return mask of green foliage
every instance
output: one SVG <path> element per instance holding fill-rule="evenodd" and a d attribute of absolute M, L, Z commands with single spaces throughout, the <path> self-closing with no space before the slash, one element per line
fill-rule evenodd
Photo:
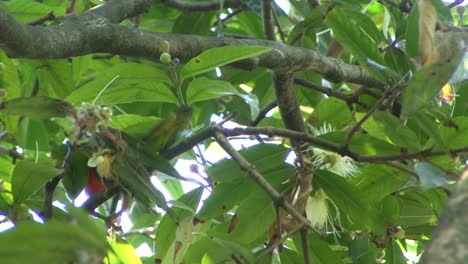
<path fill-rule="evenodd" d="M 407 10 L 388 1 L 336 0 L 313 6 L 310 1 L 289 1 L 289 11 L 274 4 L 273 22 L 278 42 L 266 42 L 260 1 L 243 1 L 243 6 L 211 8 L 217 1 L 177 1 L 210 6 L 207 11 L 177 10 L 177 2 L 153 0 L 147 12 L 109 28 L 109 34 L 142 29 L 155 43 L 125 43 L 127 49 L 150 49 L 151 57 L 128 57 L 131 53 L 115 54 L 112 43 L 99 54 L 89 54 L 87 45 L 83 45 L 82 56 L 44 60 L 8 57 L 9 51 L 0 51 L 0 263 L 105 263 L 109 264 L 158 263 L 257 263 L 274 264 L 303 263 L 306 255 L 314 263 L 408 263 L 408 255 L 419 255 L 435 228 L 459 175 L 466 167 L 468 139 L 468 87 L 465 50 L 460 46 L 467 37 L 457 32 L 437 32 L 435 41 L 440 57 L 434 64 L 419 66 L 419 11 L 416 3 Z M 0 6 L 19 21 L 38 31 L 48 31 L 65 24 L 73 26 L 78 16 L 95 7 L 118 1 L 76 1 L 72 15 L 66 13 L 70 0 L 11 0 L 1 2 Z M 328 93 L 299 81 L 291 85 L 296 97 L 289 98 L 291 106 L 278 110 L 275 90 L 291 87 L 275 87 L 271 72 L 285 72 L 296 78 L 327 87 Z M 296 101 L 307 129 L 303 131 L 313 138 L 294 151 L 290 138 L 281 136 L 286 114 L 294 113 Z M 275 240 L 288 232 L 306 229 L 280 207 L 284 201 L 299 207 L 300 200 L 306 202 L 305 216 L 313 223 L 314 232 L 288 234 L 281 243 Z M 458 26 L 461 17 L 439 1 L 433 1 L 439 21 Z M 248 164 L 225 154 L 219 134 L 228 127 L 236 127 L 227 138 Z M 97 182 L 105 185 L 105 192 L 94 194 L 84 191 L 89 183 L 91 165 L 99 172 Z M 330 79 L 346 78 L 357 73 L 364 75 L 354 83 L 331 83 Z M 380 105 L 374 107 L 386 90 L 396 87 L 402 93 L 390 96 Z M 259 182 L 273 188 L 284 200 L 277 200 Z M 306 59 L 290 59 L 300 51 L 314 54 Z M 215 48 L 204 47 L 202 39 L 211 35 Z M 376 87 L 356 86 L 370 81 L 384 83 Z M 439 92 L 448 82 L 452 90 L 447 96 Z M 118 220 L 127 215 L 132 225 L 123 224 Z M 259 128 L 250 127 L 260 115 Z M 72 203 L 84 203 L 83 209 L 77 209 Z M 280 216 L 282 234 L 276 233 Z M 220 125 L 212 126 L 220 118 L 225 120 Z M 203 51 L 191 57 L 192 49 Z M 56 19 L 45 19 L 52 11 Z M 140 249 L 149 247 L 143 258 Z M 154 37 L 148 31 L 162 33 Z M 327 52 L 336 58 L 324 58 Z M 276 242 L 278 250 L 269 247 Z M 70 47 L 55 47 L 64 51 Z M 175 41 L 182 36 L 184 43 Z"/>

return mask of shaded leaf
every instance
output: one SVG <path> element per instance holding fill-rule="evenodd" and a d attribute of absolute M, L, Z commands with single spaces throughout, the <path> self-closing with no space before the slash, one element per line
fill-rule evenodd
<path fill-rule="evenodd" d="M 30 197 L 33 193 L 42 188 L 49 180 L 63 172 L 62 170 L 53 167 L 42 163 L 35 163 L 30 160 L 22 160 L 17 162 L 12 176 L 12 191 L 15 203 L 20 204 Z"/>
<path fill-rule="evenodd" d="M 18 115 L 36 118 L 66 117 L 67 116 L 76 117 L 77 115 L 75 108 L 70 104 L 66 101 L 60 99 L 43 96 L 36 96 L 32 97 L 20 97 L 7 101 L 0 103 L 0 111 L 6 114 L 11 115 Z"/>

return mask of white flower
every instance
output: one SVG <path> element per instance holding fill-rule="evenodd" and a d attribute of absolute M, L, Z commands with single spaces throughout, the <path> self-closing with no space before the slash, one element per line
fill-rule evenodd
<path fill-rule="evenodd" d="M 319 169 L 328 170 L 343 177 L 347 178 L 352 176 L 359 172 L 358 168 L 355 163 L 351 158 L 346 156 L 342 156 L 336 153 L 324 150 L 317 148 L 311 148 L 314 158 L 313 163 L 314 167 Z M 315 127 L 311 127 L 312 132 L 315 136 L 319 136 L 325 134 L 335 131 L 335 130 L 329 123 L 324 123 L 321 127 L 317 128 Z"/>
<path fill-rule="evenodd" d="M 333 220 L 330 211 L 329 205 L 333 205 L 337 219 L 339 220 L 340 215 L 338 209 L 331 199 L 327 196 L 323 189 L 318 189 L 315 193 L 308 197 L 306 208 L 305 210 L 307 219 L 311 222 L 311 225 L 318 229 L 328 228 L 329 225 L 334 233 L 336 233 L 336 231 L 333 224 Z"/>
<path fill-rule="evenodd" d="M 314 160 L 313 164 L 315 168 L 321 169 L 328 170 L 336 174 L 346 178 L 350 177 L 354 175 L 359 172 L 359 170 L 355 163 L 351 158 L 346 156 L 342 156 L 336 153 L 323 150 L 318 148 L 313 149 Z"/>

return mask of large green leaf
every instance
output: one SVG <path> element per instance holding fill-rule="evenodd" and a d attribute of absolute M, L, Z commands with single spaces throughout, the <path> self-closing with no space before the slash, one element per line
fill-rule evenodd
<path fill-rule="evenodd" d="M 308 119 L 310 124 L 319 129 L 321 127 L 325 127 L 328 125 L 335 129 L 341 128 L 349 124 L 352 120 L 352 114 L 348 106 L 344 101 L 334 98 L 330 98 L 322 101 L 314 110 L 314 111 Z"/>
<path fill-rule="evenodd" d="M 21 96 L 21 86 L 18 73 L 17 68 L 13 61 L 7 57 L 3 51 L 0 51 L 0 89 L 4 89 L 4 95 L 0 97 L 3 100 L 9 100 Z M 0 121 L 11 134 L 15 134 L 18 121 L 19 117 L 11 116 L 6 116 L 0 112 Z"/>
<path fill-rule="evenodd" d="M 457 117 L 451 120 L 450 124 L 446 126 L 444 125 L 439 128 L 440 133 L 446 144 L 447 145 L 443 145 L 443 148 L 460 148 L 468 146 L 468 137 L 465 135 L 468 135 L 468 117 L 465 116 L 461 117 Z"/>
<path fill-rule="evenodd" d="M 15 203 L 20 204 L 30 197 L 33 193 L 42 188 L 49 180 L 63 172 L 62 170 L 53 167 L 42 163 L 36 163 L 30 160 L 22 160 L 17 162 L 12 176 L 12 191 Z"/>
<path fill-rule="evenodd" d="M 65 170 L 62 182 L 68 195 L 73 199 L 74 199 L 78 196 L 85 186 L 89 176 L 90 169 L 87 165 L 88 160 L 89 156 L 82 152 L 77 151 L 73 151 L 68 161 L 67 162 L 67 166 Z"/>
<path fill-rule="evenodd" d="M 43 17 L 50 12 L 53 11 L 56 16 L 65 15 L 65 8 L 61 7 L 54 7 L 43 4 L 39 2 L 24 0 L 12 0 L 14 1 L 9 1 L 2 3 L 2 7 L 9 11 L 13 16 L 21 22 L 30 22 Z"/>
<path fill-rule="evenodd" d="M 237 91 L 235 87 L 228 82 L 220 80 L 210 80 L 205 77 L 201 77 L 191 81 L 187 89 L 187 101 L 189 105 L 198 102 L 222 97 L 223 96 L 236 95 L 243 99 L 245 103 L 249 105 L 251 113 L 251 118 L 254 119 L 258 115 L 259 109 L 259 104 L 258 99 L 255 95 L 251 94 L 244 94 Z"/>
<path fill-rule="evenodd" d="M 378 48 L 382 39 L 381 35 L 372 21 L 366 15 L 351 9 L 339 8 L 335 8 L 330 12 L 328 13 L 324 22 L 332 29 L 336 40 L 348 50 L 349 50 L 359 63 L 361 65 L 368 68 L 375 76 L 384 80 L 386 77 L 385 73 L 379 70 L 367 66 L 368 64 L 368 59 L 379 64 L 379 65 L 383 65 L 383 57 Z"/>
<path fill-rule="evenodd" d="M 20 97 L 1 103 L 0 104 L 0 112 L 10 115 L 18 115 L 36 118 L 41 118 L 64 117 L 69 116 L 74 117 L 77 115 L 74 107 L 66 101 L 60 99 L 43 96 L 35 96 L 33 97 Z"/>
<path fill-rule="evenodd" d="M 394 238 L 391 238 L 389 242 L 388 240 L 387 246 L 385 250 L 385 263 L 392 264 L 405 264 L 408 262 L 407 261 L 400 247 L 400 246 Z"/>
<path fill-rule="evenodd" d="M 79 104 L 83 102 L 95 102 L 98 104 L 110 104 L 127 103 L 143 101 L 178 103 L 177 99 L 171 90 L 166 85 L 172 82 L 165 72 L 154 66 L 144 64 L 130 63 L 122 63 L 100 72 L 95 73 L 93 80 L 85 84 L 78 89 L 72 92 L 66 99 L 74 104 Z"/>
<path fill-rule="evenodd" d="M 330 246 L 326 242 L 315 235 L 314 233 L 310 232 L 307 237 L 309 244 L 308 250 L 311 258 L 311 263 L 324 264 L 342 264 L 343 262 L 336 252 L 333 251 Z M 302 255 L 303 249 L 302 241 L 300 238 L 299 234 L 293 235 L 293 240 L 296 247 Z M 293 263 L 298 263 L 297 261 Z"/>
<path fill-rule="evenodd" d="M 402 99 L 402 116 L 407 118 L 415 115 L 424 108 L 430 106 L 433 99 L 444 85 L 447 83 L 459 64 L 463 57 L 464 51 L 462 47 L 462 35 L 454 33 L 446 33 L 440 37 L 439 43 L 437 50 L 443 57 L 438 61 L 415 72 L 413 77 L 409 82 Z"/>
<path fill-rule="evenodd" d="M 45 62 L 40 64 L 36 72 L 40 87 L 41 95 L 47 95 L 60 98 L 64 98 L 70 94 L 74 88 L 73 71 L 71 63 L 64 59 L 62 60 L 49 60 Z"/>
<path fill-rule="evenodd" d="M 176 232 L 178 225 L 169 215 L 165 215 L 158 226 L 156 233 L 156 242 L 158 246 L 156 256 L 157 259 L 163 259 L 168 254 L 168 250 L 174 242 L 176 236 Z M 177 200 L 177 203 L 182 204 L 191 209 L 191 210 L 180 208 L 174 208 L 173 210 L 178 219 L 185 219 L 193 216 L 200 200 L 203 192 L 203 188 L 198 188 L 184 195 Z"/>
<path fill-rule="evenodd" d="M 260 192 L 264 192 L 264 190 L 257 186 L 255 182 L 252 180 L 244 173 L 238 169 L 232 167 L 232 172 L 244 177 L 244 178 L 233 181 L 219 183 L 216 187 L 213 192 L 205 201 L 203 206 L 200 210 L 198 217 L 206 220 L 217 217 L 230 210 L 236 205 L 244 203 L 250 199 L 254 199 L 252 194 Z M 286 180 L 294 174 L 294 169 L 290 166 L 284 165 L 275 171 L 264 173 L 263 176 L 279 191 L 287 186 L 281 183 Z"/>
<path fill-rule="evenodd" d="M 356 239 L 351 241 L 349 248 L 349 256 L 353 259 L 353 263 L 364 264 L 375 263 L 376 261 L 377 256 L 377 252 L 376 248 L 370 241 L 365 238 L 358 238 Z"/>
<path fill-rule="evenodd" d="M 56 263 L 58 264 L 76 262 L 83 262 L 88 263 L 94 259 L 102 259 L 106 254 L 109 247 L 106 241 L 105 231 L 96 232 L 97 229 L 89 225 L 94 223 L 84 223 L 82 216 L 73 222 L 67 223 L 51 220 L 44 224 L 40 224 L 32 222 L 18 222 L 15 228 L 4 233 L 0 237 L 0 254 L 2 257 L 2 263 L 8 264 L 27 263 Z M 89 222 L 91 220 L 85 219 Z"/>
<path fill-rule="evenodd" d="M 410 180 L 410 176 L 390 167 L 376 164 L 369 164 L 362 168 L 358 174 L 350 179 L 350 182 L 356 186 L 361 196 L 371 204 L 377 204 L 386 196 L 399 190 Z"/>
<path fill-rule="evenodd" d="M 416 134 L 406 126 L 404 126 L 400 120 L 388 112 L 380 111 L 376 111 L 372 116 L 372 118 L 366 121 L 362 126 L 369 134 L 383 140 L 391 139 L 389 140 L 396 145 L 406 148 L 412 152 L 419 151 L 421 147 L 419 143 Z M 363 114 L 357 114 L 357 118 L 362 118 Z"/>
<path fill-rule="evenodd" d="M 385 231 L 381 217 L 375 208 L 370 207 L 368 202 L 359 194 L 359 190 L 342 177 L 331 172 L 327 171 L 317 170 L 314 176 L 314 180 L 321 186 L 327 195 L 340 210 L 346 213 L 358 228 L 369 228 L 377 233 L 383 234 Z"/>
<path fill-rule="evenodd" d="M 182 80 L 188 77 L 193 76 L 212 70 L 217 67 L 218 67 L 241 60 L 261 55 L 262 54 L 271 50 L 271 47 L 251 46 L 224 46 L 226 47 L 221 47 L 209 49 L 205 51 L 196 57 L 187 62 L 182 68 L 180 74 Z"/>

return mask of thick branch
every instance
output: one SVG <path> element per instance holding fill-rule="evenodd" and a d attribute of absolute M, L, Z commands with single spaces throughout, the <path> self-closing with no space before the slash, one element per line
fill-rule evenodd
<path fill-rule="evenodd" d="M 163 1 L 167 6 L 175 8 L 184 11 L 207 11 L 218 10 L 220 7 L 220 2 L 221 0 L 216 1 L 196 2 L 191 2 L 179 0 L 165 0 L 167 1 Z M 242 2 L 239 0 L 224 0 L 223 4 L 224 8 L 238 8 L 243 6 Z"/>
<path fill-rule="evenodd" d="M 285 128 L 296 131 L 301 132 L 305 132 L 306 128 L 300 111 L 295 92 L 293 88 L 294 81 L 293 74 L 289 72 L 275 72 L 273 76 L 273 80 L 277 102 L 282 118 Z"/>
<path fill-rule="evenodd" d="M 127 16 L 132 15 L 128 12 L 124 13 L 113 13 L 105 8 L 111 4 L 118 1 L 114 0 L 101 7 L 91 10 L 82 16 L 67 18 L 63 24 L 57 26 L 41 27 L 35 27 L 22 24 L 18 22 L 9 14 L 5 10 L 0 8 L 0 46 L 11 58 L 51 59 L 64 58 L 102 52 L 158 60 L 161 54 L 160 45 L 163 41 L 169 41 L 171 45 L 171 55 L 178 58 L 183 63 L 210 48 L 226 46 L 270 46 L 273 50 L 260 56 L 254 60 L 246 60 L 235 65 L 240 68 L 250 70 L 261 67 L 277 70 L 288 70 L 292 72 L 300 70 L 309 70 L 320 74 L 329 80 L 335 82 L 349 82 L 362 84 L 372 87 L 384 87 L 383 83 L 375 79 L 362 67 L 346 64 L 338 60 L 324 56 L 314 51 L 301 48 L 297 48 L 273 41 L 245 39 L 233 39 L 159 33 L 153 33 L 114 24 L 109 21 L 116 22 Z M 101 14 L 105 17 L 96 16 Z"/>
<path fill-rule="evenodd" d="M 263 27 L 266 38 L 266 39 L 275 41 L 275 34 L 273 21 L 272 4 L 272 0 L 262 0 L 262 11 Z"/>
<path fill-rule="evenodd" d="M 468 231 L 467 218 L 468 220 L 468 211 L 466 207 L 468 203 L 468 169 L 465 169 L 460 178 L 456 192 L 454 194 L 449 200 L 439 222 L 438 226 L 433 233 L 431 240 L 426 247 L 420 262 L 424 264 L 430 264 L 443 263 L 448 264 L 465 263 L 468 258 L 468 249 L 466 246 L 468 242 L 468 239 L 466 235 Z"/>

